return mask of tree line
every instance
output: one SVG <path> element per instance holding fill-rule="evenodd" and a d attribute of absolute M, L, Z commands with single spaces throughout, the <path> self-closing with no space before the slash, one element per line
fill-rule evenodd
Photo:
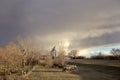
<path fill-rule="evenodd" d="M 115 49 L 117 48 L 113 48 L 113 50 L 112 48 L 109 55 L 104 55 L 104 53 L 100 52 L 95 53 L 89 57 L 91 58 L 89 59 L 103 59 L 116 60 L 120 60 L 120 49 L 119 48 Z M 68 53 L 68 57 L 72 59 L 86 59 L 86 57 L 84 56 L 80 56 L 76 55 L 78 54 L 78 51 L 76 50 L 72 50 Z"/>
<path fill-rule="evenodd" d="M 120 49 L 118 48 L 114 48 L 110 51 L 110 55 L 103 55 L 105 54 L 101 52 L 95 53 L 98 55 L 95 55 L 91 56 L 91 59 L 102 59 L 115 60 L 120 60 Z"/>

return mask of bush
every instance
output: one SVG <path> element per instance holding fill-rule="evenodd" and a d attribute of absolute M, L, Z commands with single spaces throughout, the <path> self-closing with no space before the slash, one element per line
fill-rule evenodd
<path fill-rule="evenodd" d="M 53 61 L 52 56 L 48 55 L 47 55 L 45 59 L 45 66 L 48 67 L 52 67 L 53 63 Z"/>
<path fill-rule="evenodd" d="M 98 56 L 91 56 L 91 59 L 105 59 L 105 56 L 101 56 L 97 55 Z"/>
<path fill-rule="evenodd" d="M 120 56 L 117 56 L 109 55 L 104 57 L 106 58 L 104 59 L 115 60 L 120 60 Z"/>
<path fill-rule="evenodd" d="M 57 65 L 59 66 L 57 67 L 63 67 L 65 64 L 65 54 L 64 56 L 65 52 L 66 51 L 59 51 L 58 56 L 55 58 L 53 63 Z"/>
<path fill-rule="evenodd" d="M 78 56 L 74 57 L 71 57 L 71 59 L 85 59 L 85 57 L 83 56 Z"/>
<path fill-rule="evenodd" d="M 118 56 L 109 55 L 105 56 L 91 56 L 91 59 L 99 59 L 112 60 L 120 60 L 120 57 Z"/>

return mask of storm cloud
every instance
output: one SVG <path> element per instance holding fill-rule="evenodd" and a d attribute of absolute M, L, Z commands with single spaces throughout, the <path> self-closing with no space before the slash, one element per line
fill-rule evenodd
<path fill-rule="evenodd" d="M 91 47 L 102 46 L 112 44 L 119 44 L 120 42 L 120 37 L 119 39 L 120 31 L 120 1 L 118 0 L 1 0 L 0 3 L 0 45 L 3 45 L 10 41 L 15 39 L 17 35 L 26 36 L 30 36 L 37 44 L 42 45 L 46 45 L 50 44 L 51 45 L 56 45 L 54 44 L 61 41 L 66 42 L 70 44 L 69 48 L 72 49 L 73 48 L 80 49 L 93 48 Z"/>

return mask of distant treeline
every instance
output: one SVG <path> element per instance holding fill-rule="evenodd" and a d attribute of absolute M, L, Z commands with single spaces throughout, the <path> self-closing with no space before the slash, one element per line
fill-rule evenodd
<path fill-rule="evenodd" d="M 76 57 L 71 57 L 71 59 L 86 59 L 86 57 L 84 56 L 74 56 Z"/>
<path fill-rule="evenodd" d="M 108 56 L 102 56 L 96 55 L 98 56 L 91 56 L 91 59 L 99 59 L 112 60 L 120 60 L 120 56 L 106 55 Z"/>
<path fill-rule="evenodd" d="M 99 59 L 112 60 L 120 60 L 120 49 L 116 49 L 114 48 L 110 51 L 110 55 L 102 55 L 105 54 L 101 52 L 95 53 L 93 54 L 95 55 L 90 56 L 89 60 L 90 59 Z M 84 56 L 79 56 L 75 55 L 77 54 L 77 51 L 76 50 L 72 50 L 69 54 L 68 56 L 72 59 L 86 59 L 86 57 Z"/>
<path fill-rule="evenodd" d="M 103 55 L 103 53 L 101 52 L 98 53 L 98 55 L 95 55 L 91 56 L 91 59 L 103 59 L 116 60 L 120 60 L 120 49 L 116 49 L 114 48 L 110 51 L 111 55 Z"/>
<path fill-rule="evenodd" d="M 91 56 L 89 59 L 99 59 L 112 60 L 120 60 L 120 56 L 107 55 L 99 56 L 101 55 L 93 55 L 95 56 Z M 77 56 L 75 57 L 71 57 L 71 59 L 87 59 L 85 56 Z"/>

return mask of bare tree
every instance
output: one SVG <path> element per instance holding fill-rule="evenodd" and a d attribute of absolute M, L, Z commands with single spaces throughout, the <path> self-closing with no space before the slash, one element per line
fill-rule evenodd
<path fill-rule="evenodd" d="M 116 49 L 114 47 L 111 51 L 111 53 L 113 56 L 120 57 L 120 49 Z"/>
<path fill-rule="evenodd" d="M 76 50 L 72 50 L 69 54 L 68 52 L 68 56 L 71 57 L 76 57 L 78 53 L 78 51 Z"/>
<path fill-rule="evenodd" d="M 60 66 L 64 66 L 65 64 L 65 51 L 60 51 L 59 50 L 58 55 L 54 60 L 54 63 L 59 65 Z"/>

